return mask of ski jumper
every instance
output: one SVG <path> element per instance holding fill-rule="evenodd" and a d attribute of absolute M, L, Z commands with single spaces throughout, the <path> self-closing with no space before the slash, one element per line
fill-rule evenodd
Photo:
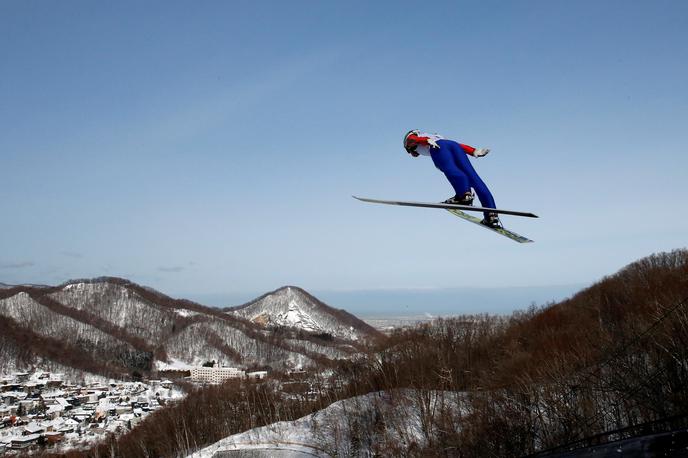
<path fill-rule="evenodd" d="M 421 155 L 430 156 L 436 168 L 443 172 L 454 189 L 457 196 L 474 189 L 483 207 L 490 208 L 497 208 L 494 199 L 487 186 L 479 176 L 466 155 L 472 155 L 477 150 L 473 147 L 443 138 L 438 135 L 418 134 L 408 136 L 408 140 L 416 144 L 416 152 Z M 484 212 L 486 218 L 488 213 Z"/>

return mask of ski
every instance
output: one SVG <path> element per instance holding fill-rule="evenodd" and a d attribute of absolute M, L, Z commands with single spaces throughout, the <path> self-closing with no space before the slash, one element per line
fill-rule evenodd
<path fill-rule="evenodd" d="M 504 228 L 493 228 L 480 223 L 481 219 L 457 209 L 447 209 L 447 211 L 454 215 L 467 221 L 471 222 L 480 226 L 485 229 L 495 232 L 519 243 L 531 243 L 534 241 L 527 238 L 509 230 Z"/>
<path fill-rule="evenodd" d="M 365 202 L 392 205 L 407 206 L 429 208 L 437 208 L 449 210 L 467 211 L 490 212 L 501 214 L 534 218 L 538 218 L 538 216 L 532 213 L 528 212 L 488 208 L 462 205 L 441 203 L 418 202 L 406 201 L 396 201 L 375 199 L 352 196 L 357 200 Z"/>

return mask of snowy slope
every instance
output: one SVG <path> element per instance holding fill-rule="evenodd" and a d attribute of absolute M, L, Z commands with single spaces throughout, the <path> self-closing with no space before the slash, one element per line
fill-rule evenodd
<path fill-rule="evenodd" d="M 64 339 L 73 339 L 90 342 L 94 345 L 98 345 L 101 341 L 108 346 L 116 345 L 116 341 L 113 337 L 86 323 L 77 321 L 53 311 L 35 301 L 27 293 L 21 292 L 9 298 L 0 301 L 0 315 L 13 319 L 18 323 L 42 335 Z"/>
<path fill-rule="evenodd" d="M 216 452 L 236 450 L 251 450 L 254 457 L 291 456 L 295 457 L 310 456 L 326 457 L 333 456 L 404 456 L 415 447 L 424 446 L 438 431 L 425 431 L 423 424 L 427 425 L 428 412 L 450 411 L 455 416 L 460 414 L 458 406 L 464 394 L 453 392 L 432 392 L 413 390 L 396 390 L 392 392 L 377 392 L 337 402 L 322 410 L 294 421 L 280 422 L 227 437 L 189 456 L 189 458 L 212 458 Z M 390 450 L 391 443 L 397 450 Z M 283 451 L 278 456 L 276 450 Z"/>
<path fill-rule="evenodd" d="M 152 343 L 158 342 L 163 336 L 171 331 L 175 321 L 174 312 L 142 298 L 134 291 L 126 287 L 106 282 L 98 282 L 94 283 L 77 283 L 65 285 L 61 290 L 50 295 L 54 299 L 69 307 L 88 312 L 105 320 L 119 327 L 126 328 L 128 332 Z"/>
<path fill-rule="evenodd" d="M 337 338 L 358 341 L 378 337 L 378 332 L 362 321 L 344 311 L 335 309 L 326 305 L 300 288 L 290 286 L 286 286 L 256 299 L 244 305 L 228 310 L 228 312 L 265 327 L 285 327 L 297 329 L 312 333 L 325 333 Z"/>
<path fill-rule="evenodd" d="M 205 362 L 214 360 L 221 364 L 233 366 L 245 363 L 263 365 L 268 365 L 272 367 L 287 368 L 302 367 L 310 365 L 311 359 L 306 355 L 296 351 L 291 351 L 248 335 L 241 330 L 227 325 L 223 320 L 213 319 L 208 321 L 195 323 L 185 328 L 182 332 L 172 335 L 166 342 L 166 346 L 168 357 L 192 364 L 199 365 Z M 236 355 L 226 350 L 231 349 Z"/>
<path fill-rule="evenodd" d="M 302 290 L 288 288 L 278 294 L 270 293 L 251 304 L 271 322 L 311 332 L 316 335 L 302 335 L 298 332 L 276 333 L 241 317 L 241 313 L 233 314 L 187 301 L 174 299 L 149 288 L 142 287 L 122 279 L 104 277 L 99 279 L 74 281 L 60 286 L 37 289 L 30 287 L 13 287 L 0 290 L 0 316 L 13 320 L 9 326 L 21 327 L 45 337 L 60 339 L 80 354 L 84 351 L 92 360 L 107 362 L 116 360 L 121 369 L 144 371 L 155 368 L 195 366 L 210 361 L 232 366 L 267 366 L 277 369 L 303 368 L 312 365 L 315 359 L 346 359 L 359 351 L 351 342 L 336 340 L 328 336 L 344 336 L 355 341 L 366 335 L 366 325 L 356 327 L 358 320 L 344 312 L 329 308 Z M 11 349 L 10 359 L 22 345 L 17 342 L 6 342 L 9 337 L 0 341 Z M 32 365 L 30 361 L 11 363 L 18 368 L 23 364 Z M 29 357 L 40 357 L 42 350 L 37 348 L 37 354 Z"/>
<path fill-rule="evenodd" d="M 15 295 L 0 301 L 0 315 L 14 320 L 18 326 L 27 328 L 39 335 L 70 343 L 74 346 L 82 349 L 94 357 L 103 360 L 115 359 L 119 361 L 143 361 L 151 356 L 112 335 L 92 325 L 55 312 L 37 302 L 25 292 L 21 292 Z"/>

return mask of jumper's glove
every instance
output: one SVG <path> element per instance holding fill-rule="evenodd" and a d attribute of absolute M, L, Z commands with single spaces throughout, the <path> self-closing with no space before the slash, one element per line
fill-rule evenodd
<path fill-rule="evenodd" d="M 427 142 L 430 146 L 431 147 L 435 148 L 439 148 L 439 146 L 436 141 L 436 140 L 432 138 L 428 138 L 427 141 Z"/>
<path fill-rule="evenodd" d="M 478 148 L 473 152 L 473 156 L 476 157 L 482 157 L 486 155 L 490 152 L 490 149 L 486 148 Z"/>

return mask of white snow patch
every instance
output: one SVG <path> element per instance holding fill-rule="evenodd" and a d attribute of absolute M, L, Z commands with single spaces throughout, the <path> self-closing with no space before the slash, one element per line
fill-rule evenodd
<path fill-rule="evenodd" d="M 429 408 L 433 411 L 441 406 L 460 414 L 459 401 L 465 394 L 456 392 L 425 392 L 414 390 L 396 390 L 388 392 L 377 392 L 336 402 L 322 410 L 294 421 L 279 422 L 230 436 L 192 454 L 187 458 L 212 458 L 217 451 L 252 450 L 259 453 L 250 456 L 288 456 L 293 457 L 314 456 L 318 457 L 341 456 L 373 456 L 380 451 L 374 450 L 376 439 L 371 433 L 371 442 L 366 445 L 359 441 L 358 445 L 353 445 L 352 436 L 360 437 L 361 430 L 371 430 L 376 426 L 385 425 L 375 434 L 403 448 L 415 444 L 422 446 L 427 443 L 427 433 L 423 429 L 422 412 Z M 385 419 L 383 423 L 369 424 L 375 417 Z"/>
<path fill-rule="evenodd" d="M 276 318 L 276 322 L 281 325 L 296 327 L 309 331 L 321 330 L 321 328 L 313 318 L 306 312 L 302 309 L 296 301 L 292 299 L 288 305 L 288 311 L 285 313 L 279 313 Z"/>
<path fill-rule="evenodd" d="M 154 364 L 157 371 L 165 371 L 169 370 L 180 371 L 191 370 L 192 367 L 198 367 L 186 363 L 178 359 L 173 358 L 169 358 L 169 362 L 159 361 L 161 360 L 155 360 Z"/>
<path fill-rule="evenodd" d="M 63 291 L 68 290 L 74 289 L 77 290 L 81 290 L 85 289 L 86 284 L 82 282 L 83 283 L 77 283 L 65 285 L 63 288 Z"/>
<path fill-rule="evenodd" d="M 184 317 L 189 317 L 199 315 L 200 313 L 198 312 L 186 309 L 174 309 L 174 312 L 178 315 Z"/>

